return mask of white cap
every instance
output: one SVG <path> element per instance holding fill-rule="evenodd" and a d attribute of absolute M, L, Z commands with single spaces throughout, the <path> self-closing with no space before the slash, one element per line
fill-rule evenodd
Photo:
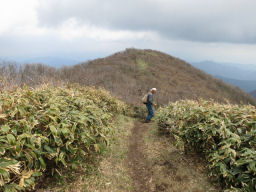
<path fill-rule="evenodd" d="M 152 88 L 151 91 L 157 91 L 157 89 L 156 88 Z"/>

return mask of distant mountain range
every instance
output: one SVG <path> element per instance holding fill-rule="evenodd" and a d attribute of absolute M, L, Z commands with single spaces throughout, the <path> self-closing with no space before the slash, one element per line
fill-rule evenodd
<path fill-rule="evenodd" d="M 253 97 L 255 97 L 256 99 L 256 90 L 255 90 L 250 93 Z"/>
<path fill-rule="evenodd" d="M 57 68 L 59 68 L 63 66 L 71 66 L 79 63 L 84 60 L 73 59 L 62 57 L 51 57 L 47 56 L 45 57 L 33 57 L 21 58 L 17 57 L 13 58 L 0 58 L 0 63 L 10 63 L 25 64 L 30 64 L 39 63 L 43 64 Z"/>
<path fill-rule="evenodd" d="M 254 80 L 249 81 L 251 80 L 242 80 L 232 79 L 220 76 L 215 76 L 218 78 L 224 81 L 225 82 L 241 88 L 245 91 L 250 93 L 251 92 L 255 90 L 256 88 L 256 80 L 252 81 Z"/>
<path fill-rule="evenodd" d="M 233 85 L 239 87 L 245 91 L 249 93 L 255 97 L 256 93 L 256 65 L 245 65 L 241 64 L 223 63 L 218 63 L 210 61 L 205 61 L 201 62 L 192 62 L 191 64 L 195 67 L 202 70 L 203 71 L 216 77 L 216 78 L 220 79 L 225 82 Z"/>
<path fill-rule="evenodd" d="M 243 80 L 256 81 L 256 65 L 245 65 L 241 64 L 223 63 L 219 63 L 211 61 L 204 61 L 200 62 L 192 62 L 191 64 L 195 67 L 202 70 L 207 73 L 212 75 L 215 76 L 223 77 L 236 80 Z"/>
<path fill-rule="evenodd" d="M 38 58 L 33 58 L 25 59 L 24 58 L 23 63 L 40 63 L 44 64 L 57 68 L 59 68 L 63 66 L 70 66 L 80 63 L 80 61 L 78 60 L 66 58 L 56 57 L 36 57 Z"/>

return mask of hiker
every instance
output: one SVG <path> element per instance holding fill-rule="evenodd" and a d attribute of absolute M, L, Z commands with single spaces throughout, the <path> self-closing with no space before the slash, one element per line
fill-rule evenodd
<path fill-rule="evenodd" d="M 155 106 L 157 105 L 153 103 L 153 96 L 156 92 L 157 90 L 156 88 L 152 88 L 147 95 L 143 96 L 145 97 L 144 100 L 146 100 L 142 103 L 146 104 L 146 106 L 148 111 L 148 115 L 145 122 L 147 123 L 151 121 L 152 117 L 154 116 L 154 112 L 153 105 Z"/>

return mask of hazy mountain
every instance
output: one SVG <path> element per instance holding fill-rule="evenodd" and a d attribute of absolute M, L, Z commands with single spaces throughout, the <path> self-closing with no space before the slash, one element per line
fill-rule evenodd
<path fill-rule="evenodd" d="M 209 74 L 213 75 L 214 76 L 219 76 L 231 79 L 244 80 L 248 80 L 252 81 L 255 80 L 256 82 L 256 65 L 243 65 L 228 63 L 220 63 L 209 61 L 205 61 L 201 62 L 192 62 L 191 64 L 197 68 L 202 70 Z"/>
<path fill-rule="evenodd" d="M 0 66 L 1 66 L 9 64 L 17 64 L 19 63 L 15 60 L 11 58 L 0 58 Z"/>
<path fill-rule="evenodd" d="M 256 99 L 256 90 L 255 90 L 250 93 L 253 97 L 255 97 Z"/>
<path fill-rule="evenodd" d="M 59 68 L 63 66 L 71 66 L 79 63 L 82 61 L 84 61 L 84 59 L 73 59 L 62 57 L 53 57 L 48 56 L 44 57 L 14 57 L 0 58 L 0 65 L 13 64 L 15 63 L 20 65 L 27 64 L 38 64 L 38 63 L 47 65 L 52 67 Z"/>
<path fill-rule="evenodd" d="M 44 64 L 58 68 L 62 67 L 63 66 L 70 66 L 80 63 L 80 61 L 78 60 L 66 58 L 56 57 L 36 57 L 38 58 L 33 58 L 23 59 L 23 63 L 40 63 Z"/>
<path fill-rule="evenodd" d="M 224 81 L 225 82 L 241 88 L 242 89 L 247 92 L 253 92 L 251 91 L 256 90 L 256 79 L 255 81 L 243 80 L 232 79 L 220 76 L 215 76 L 218 78 Z"/>

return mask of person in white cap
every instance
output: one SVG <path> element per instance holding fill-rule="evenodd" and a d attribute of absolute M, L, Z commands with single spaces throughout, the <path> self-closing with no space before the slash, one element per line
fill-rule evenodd
<path fill-rule="evenodd" d="M 152 88 L 149 92 L 147 96 L 147 100 L 146 103 L 145 102 L 148 111 L 148 115 L 145 122 L 147 123 L 151 121 L 151 120 L 154 115 L 154 111 L 153 106 L 156 106 L 156 104 L 154 104 L 153 100 L 153 96 L 156 92 L 157 90 L 156 88 Z"/>

